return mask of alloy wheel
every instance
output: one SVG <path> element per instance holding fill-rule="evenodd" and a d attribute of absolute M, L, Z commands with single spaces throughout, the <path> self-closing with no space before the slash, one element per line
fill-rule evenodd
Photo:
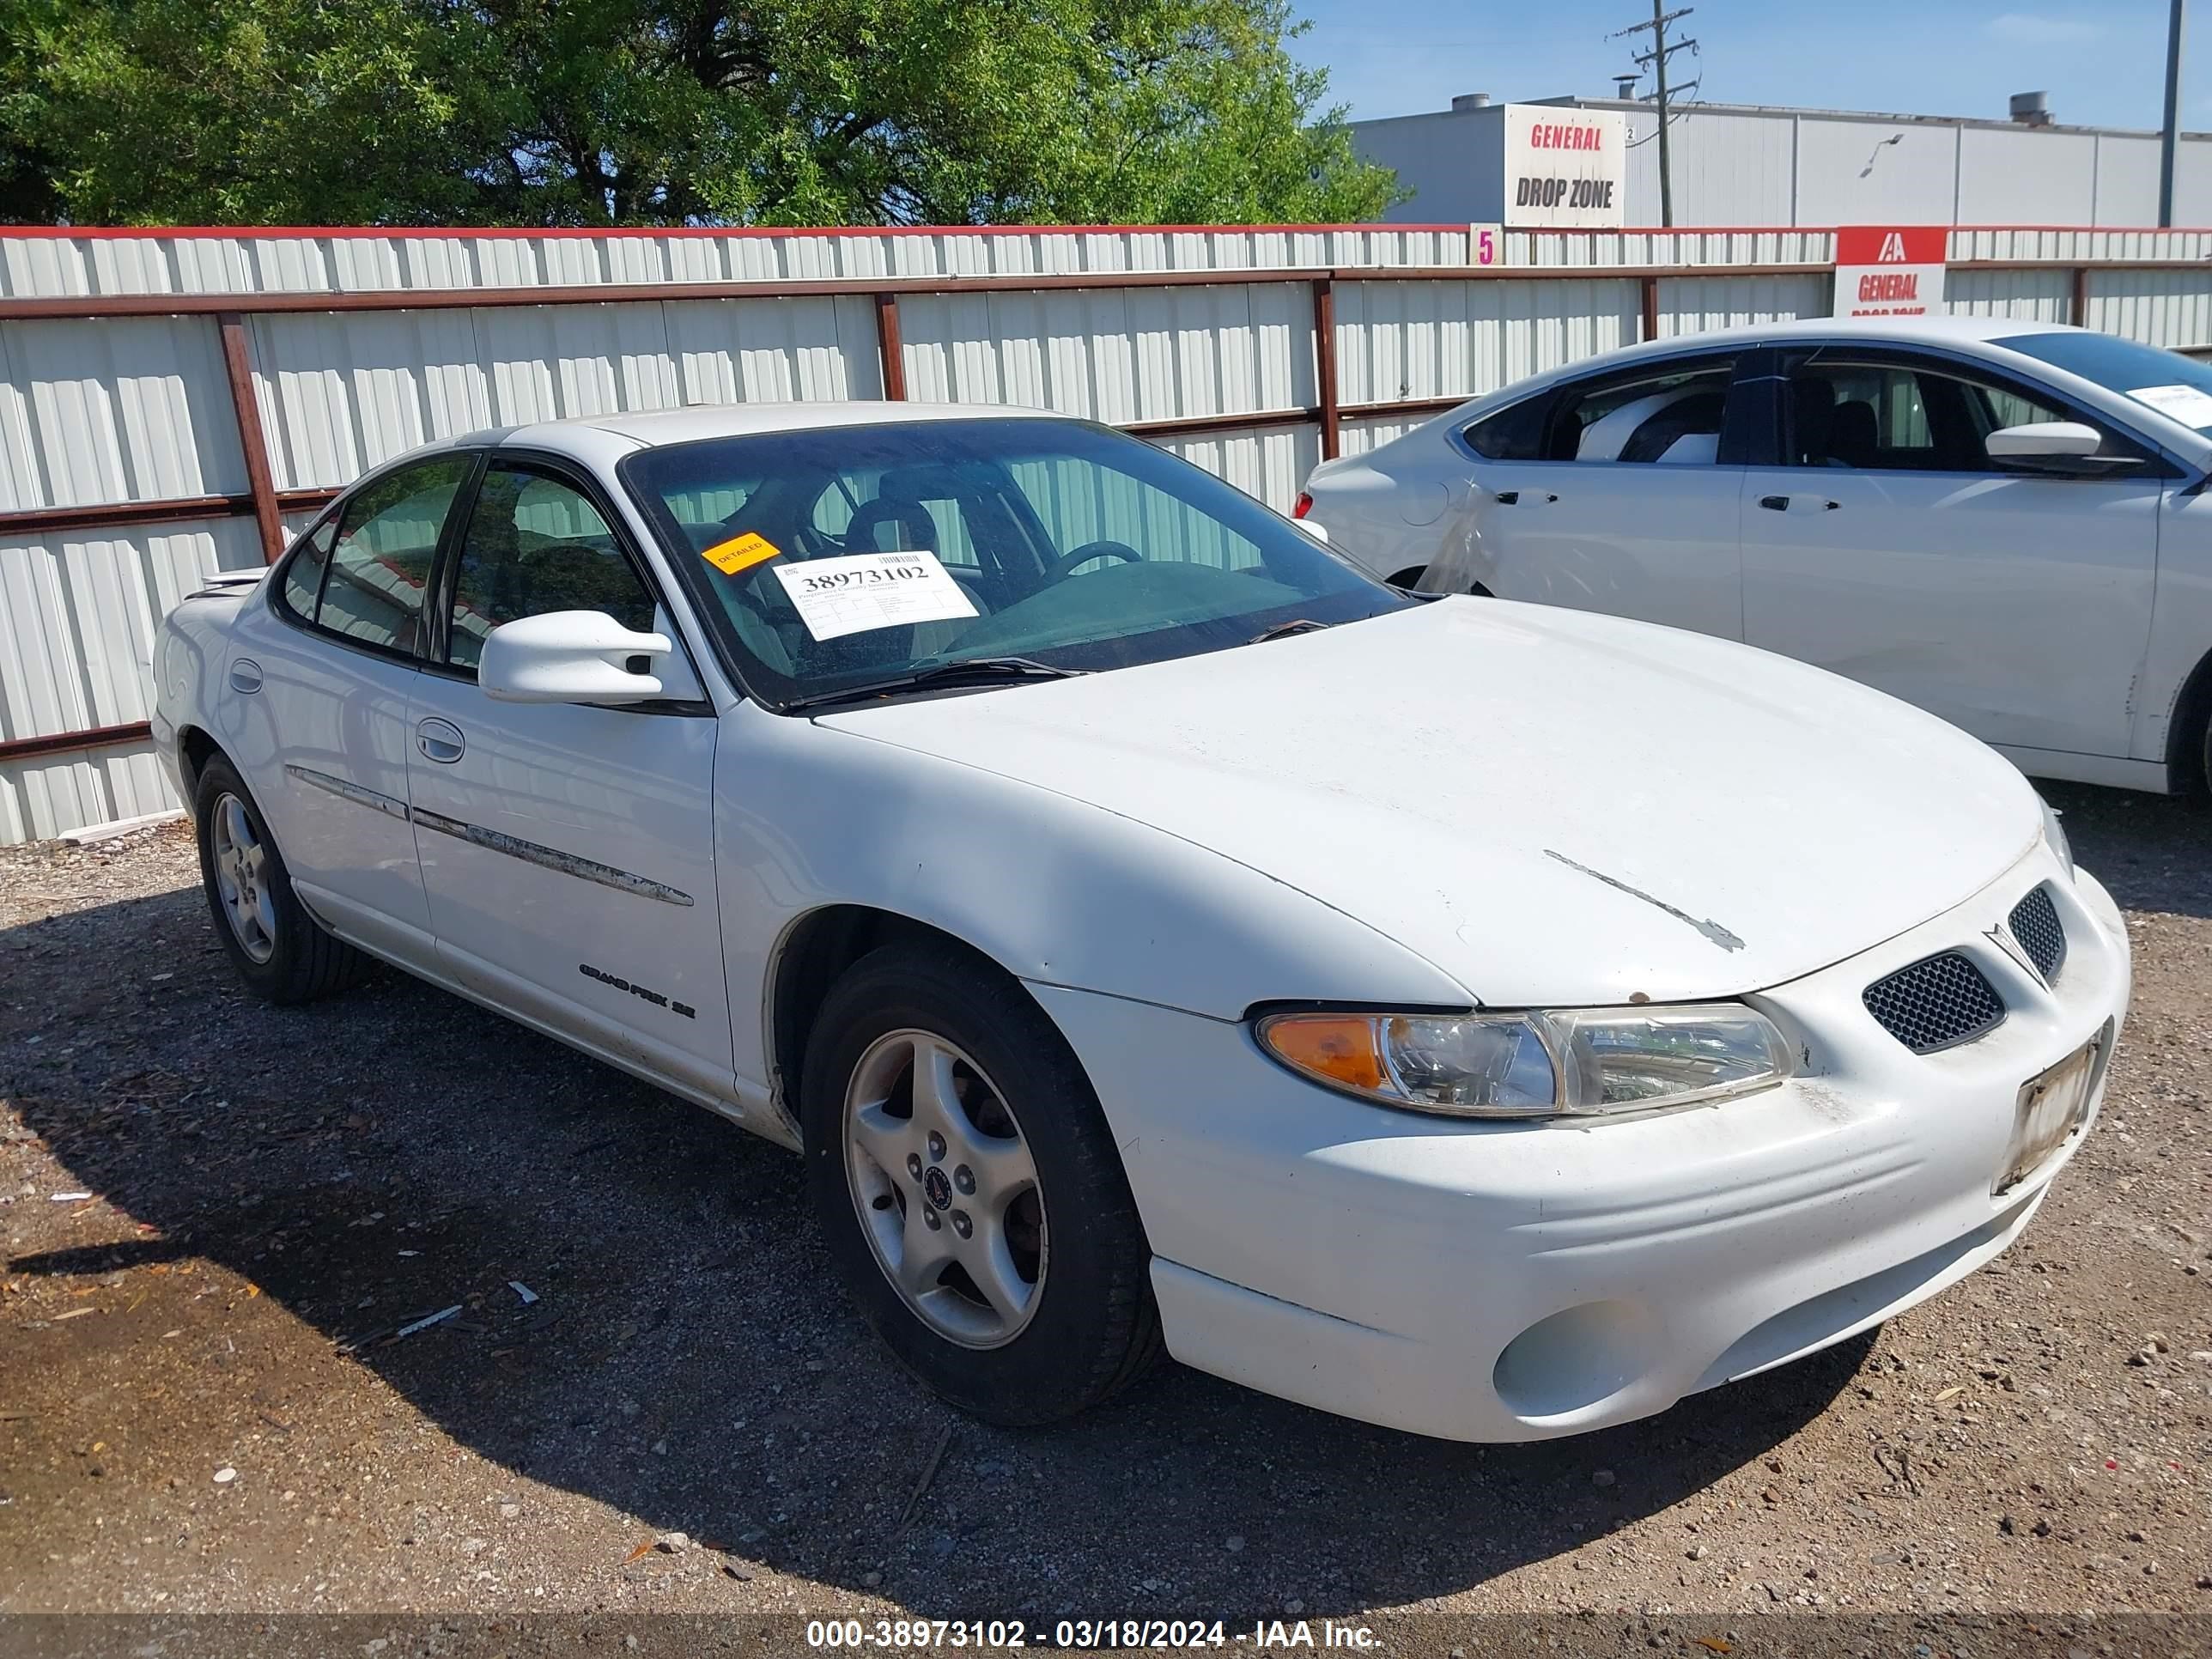
<path fill-rule="evenodd" d="M 241 801 L 234 794 L 223 793 L 215 802 L 210 825 L 212 866 L 223 911 L 240 949 L 256 965 L 267 963 L 276 952 L 277 925 L 274 899 L 267 885 L 268 853 Z"/>
<path fill-rule="evenodd" d="M 993 1082 L 967 1054 L 942 1037 L 918 1030 L 899 1030 L 879 1037 L 863 1053 L 848 1081 L 843 1113 L 848 1186 L 878 1264 L 911 1310 L 934 1332 L 964 1347 L 992 1349 L 1011 1341 L 1025 1328 L 1039 1304 L 1048 1260 L 1044 1207 L 1035 1163 L 1011 1109 Z"/>

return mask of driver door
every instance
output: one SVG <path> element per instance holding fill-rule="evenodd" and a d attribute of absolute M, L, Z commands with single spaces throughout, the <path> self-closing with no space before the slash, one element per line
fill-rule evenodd
<path fill-rule="evenodd" d="M 477 684 L 477 661 L 490 629 L 521 617 L 559 611 L 603 611 L 634 630 L 655 629 L 659 599 L 644 569 L 588 481 L 551 463 L 493 454 L 439 576 L 431 658 L 417 678 L 408 766 L 417 852 L 441 965 L 460 982 L 525 1017 L 645 1061 L 650 1070 L 721 1097 L 732 1080 L 730 1020 L 716 892 L 711 797 L 719 721 L 704 702 L 605 707 L 493 702 Z"/>
<path fill-rule="evenodd" d="M 1948 361 L 1879 349 L 1829 347 L 1785 362 L 1779 465 L 1751 468 L 1742 483 L 1745 640 L 1845 675 L 1915 703 L 1992 744 L 2012 749 L 2123 757 L 2130 751 L 2130 697 L 2147 647 L 2156 569 L 2161 464 L 2146 454 L 2136 470 L 2105 477 L 2044 477 L 2005 470 L 1988 459 L 1983 439 L 1998 427 L 2063 419 L 2099 425 L 2112 452 L 2131 453 L 2132 441 L 2047 394 Z"/>

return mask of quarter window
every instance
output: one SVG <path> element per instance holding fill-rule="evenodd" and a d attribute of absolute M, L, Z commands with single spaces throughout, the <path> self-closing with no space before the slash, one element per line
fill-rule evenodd
<path fill-rule="evenodd" d="M 337 517 L 329 516 L 302 538 L 286 562 L 282 585 L 283 607 L 303 620 L 312 620 L 316 613 L 325 574 L 337 532 Z"/>
<path fill-rule="evenodd" d="M 472 462 L 466 455 L 446 456 L 394 472 L 364 489 L 346 509 L 313 619 L 319 627 L 374 647 L 411 655 L 421 642 L 423 597 L 444 522 Z"/>
<path fill-rule="evenodd" d="M 1711 465 L 1716 463 L 1733 363 L 1706 361 L 1690 369 L 1568 390 L 1551 419 L 1546 458 L 1559 460 Z"/>
<path fill-rule="evenodd" d="M 581 492 L 556 477 L 496 463 L 488 468 L 478 490 L 455 569 L 446 659 L 455 667 L 474 671 L 479 661 L 484 640 L 495 627 L 521 618 L 563 610 L 605 612 L 635 632 L 649 630 L 655 604 L 601 514 Z"/>
<path fill-rule="evenodd" d="M 1526 461 L 1544 459 L 1545 413 L 1548 400 L 1541 396 L 1525 399 L 1473 422 L 1462 432 L 1462 439 L 1476 454 L 1486 459 Z"/>

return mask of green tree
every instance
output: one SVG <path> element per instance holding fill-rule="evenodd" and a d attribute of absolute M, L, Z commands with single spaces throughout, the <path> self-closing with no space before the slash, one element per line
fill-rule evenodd
<path fill-rule="evenodd" d="M 1358 161 L 1321 74 L 1301 68 L 1285 49 L 1297 30 L 1283 0 L 0 0 L 0 216 L 94 223 L 823 224 L 1319 222 L 1372 219 L 1395 196 L 1394 175 Z"/>

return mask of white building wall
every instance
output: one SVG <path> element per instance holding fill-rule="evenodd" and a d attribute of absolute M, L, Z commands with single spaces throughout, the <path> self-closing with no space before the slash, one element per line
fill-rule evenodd
<path fill-rule="evenodd" d="M 1677 225 L 1834 227 L 1842 223 L 2145 227 L 2156 223 L 2159 144 L 2154 135 L 1866 113 L 1690 106 L 1678 111 L 1669 131 Z M 1394 223 L 1498 220 L 1502 159 L 1472 150 L 1462 135 L 1472 115 L 1440 112 L 1352 125 L 1360 153 L 1395 169 L 1413 196 L 1384 215 Z M 1587 106 L 1625 111 L 1630 128 L 1624 192 L 1626 222 L 1632 228 L 1661 223 L 1655 112 L 1646 104 L 1593 99 Z M 2184 135 L 2177 162 L 2175 223 L 2212 225 L 2212 136 Z"/>
<path fill-rule="evenodd" d="M 2099 134 L 2054 133 L 2019 127 L 1964 126 L 1955 129 L 1959 196 L 1950 222 L 1974 225 L 2091 225 L 2100 222 L 2097 195 Z"/>
<path fill-rule="evenodd" d="M 1692 110 L 1675 119 L 1668 137 L 1673 155 L 1674 221 L 1678 225 L 1729 227 L 1792 224 L 1795 155 L 1791 125 L 1787 118 L 1753 114 Z M 1625 189 L 1626 219 L 1632 226 L 1662 225 L 1656 112 L 1633 106 L 1627 110 L 1629 131 Z"/>

